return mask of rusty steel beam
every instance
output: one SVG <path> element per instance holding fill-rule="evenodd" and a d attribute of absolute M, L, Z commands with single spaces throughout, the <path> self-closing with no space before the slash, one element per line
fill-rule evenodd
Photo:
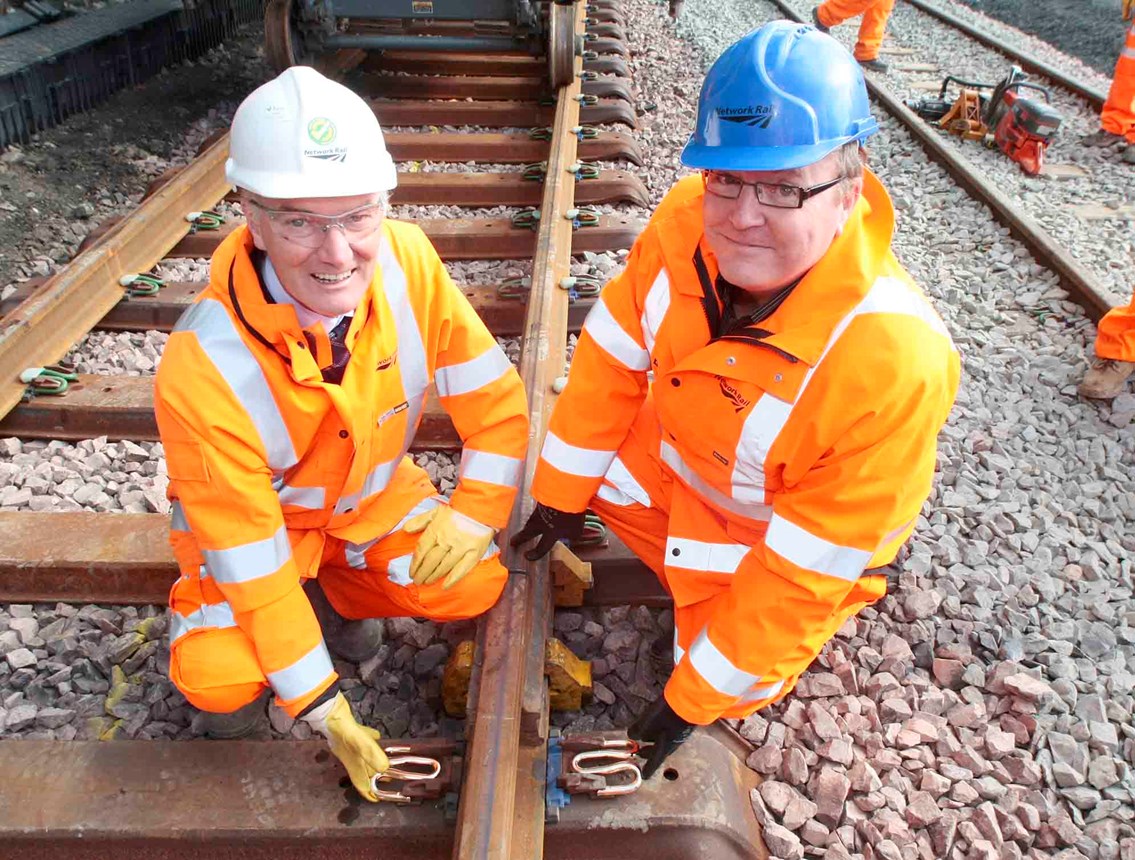
<path fill-rule="evenodd" d="M 427 68 L 431 74 L 444 75 L 498 76 L 503 77 L 536 77 L 546 81 L 548 64 L 546 58 L 523 55 L 480 55 L 417 51 L 385 51 L 370 54 L 363 64 L 365 71 L 377 72 L 381 71 L 420 74 Z M 584 60 L 583 69 L 603 73 L 613 73 L 623 77 L 629 76 L 624 62 L 619 63 L 615 72 L 606 59 Z"/>
<path fill-rule="evenodd" d="M 152 330 L 170 332 L 180 316 L 206 285 L 200 282 L 175 281 L 167 283 L 156 296 L 121 300 L 96 324 L 98 329 L 114 331 L 143 331 Z M 479 286 L 458 284 L 474 309 L 490 329 L 499 336 L 511 337 L 521 335 L 523 328 L 526 299 L 501 299 L 498 294 L 498 285 Z M 17 291 L 9 298 L 0 303 L 0 315 L 9 312 L 29 296 L 47 280 L 38 277 L 19 285 Z M 584 298 L 572 304 L 569 311 L 569 331 L 578 332 L 594 300 Z"/>
<path fill-rule="evenodd" d="M 502 560 L 510 574 L 502 597 L 478 625 L 477 649 L 467 711 L 475 715 L 465 725 L 469 744 L 452 860 L 542 860 L 545 847 L 545 802 L 541 786 L 545 772 L 549 701 L 544 669 L 545 644 L 551 634 L 552 594 L 547 557 L 535 563 L 525 561 L 521 552 L 503 543 Z M 558 93 L 535 250 L 520 369 L 528 399 L 531 439 L 542 439 L 551 411 L 554 379 L 561 375 L 566 355 L 568 301 L 558 282 L 569 273 L 574 234 L 563 214 L 573 207 L 576 183 L 565 168 L 575 161 L 579 141 L 572 129 L 580 123 L 581 57 L 574 57 L 575 76 Z M 506 534 L 515 534 L 531 509 L 529 494 L 538 458 L 537 445 L 530 445 L 518 497 Z M 584 13 L 583 4 L 575 4 L 575 33 L 582 31 Z"/>
<path fill-rule="evenodd" d="M 98 513 L 89 511 L 54 512 L 0 512 L 0 602 L 90 602 L 114 605 L 164 605 L 178 570 L 168 543 L 169 517 L 163 514 Z M 615 538 L 608 548 L 581 549 L 579 556 L 592 564 L 596 584 L 584 594 L 585 605 L 641 605 L 665 607 L 671 602 L 655 575 Z"/>
<path fill-rule="evenodd" d="M 538 206 L 542 197 L 542 182 L 525 179 L 522 173 L 489 173 L 407 172 L 398 174 L 398 187 L 391 194 L 392 204 L 447 205 L 470 207 L 519 206 Z M 645 207 L 650 205 L 649 193 L 640 178 L 624 171 L 602 170 L 597 177 L 579 182 L 576 201 L 581 204 L 626 202 Z"/>
<path fill-rule="evenodd" d="M 499 218 L 481 219 L 423 219 L 417 221 L 443 260 L 505 259 L 527 259 L 533 256 L 533 234 L 527 230 L 515 228 L 509 219 Z M 599 225 L 578 230 L 574 244 L 577 252 L 629 249 L 644 225 L 639 220 L 621 216 L 601 216 Z M 234 220 L 222 225 L 220 229 L 187 235 L 165 255 L 172 258 L 209 258 L 224 238 L 244 222 Z"/>
<path fill-rule="evenodd" d="M 475 99 L 479 101 L 532 101 L 535 95 L 540 101 L 555 99 L 546 81 L 538 77 L 407 75 L 369 76 L 364 83 L 366 91 L 373 96 L 388 99 Z M 615 98 L 630 102 L 631 96 L 628 82 L 615 78 L 601 78 L 583 82 L 583 93 L 605 98 Z"/>
<path fill-rule="evenodd" d="M 41 396 L 19 405 L 0 421 L 0 436 L 47 439 L 77 440 L 101 437 L 139 441 L 160 441 L 153 409 L 153 377 L 81 374 L 64 396 Z M 431 388 L 412 450 L 459 450 L 462 444 L 448 415 L 441 407 Z"/>
<path fill-rule="evenodd" d="M 383 126 L 450 126 L 473 125 L 498 128 L 544 126 L 551 125 L 555 115 L 555 106 L 540 105 L 536 102 L 510 102 L 506 101 L 462 102 L 370 99 L 369 103 Z M 581 107 L 580 121 L 584 124 L 620 123 L 633 129 L 638 126 L 633 106 L 620 100 L 600 99 L 597 105 Z"/>
<path fill-rule="evenodd" d="M 219 141 L 193 162 L 177 178 L 140 206 L 134 215 L 107 233 L 97 245 L 85 249 L 41 290 L 0 321 L 0 417 L 19 402 L 26 386 L 17 379 L 25 368 L 55 363 L 121 299 L 120 276 L 150 270 L 190 228 L 184 217 L 188 212 L 208 209 L 223 197 L 229 187 L 224 178 L 224 162 L 227 152 L 227 138 Z"/>
<path fill-rule="evenodd" d="M 21 740 L 0 744 L 0 840 L 5 854 L 25 860 L 89 860 L 133 856 L 171 860 L 199 860 L 203 857 L 239 857 L 243 860 L 338 860 L 379 856 L 386 860 L 440 860 L 454 856 L 455 833 L 442 804 L 368 804 L 342 786 L 342 769 L 322 741 L 68 741 L 63 755 L 58 741 Z M 741 748 L 722 726 L 699 730 L 667 761 L 669 777 L 656 776 L 630 797 L 592 800 L 578 797 L 560 813 L 559 823 L 545 829 L 543 856 L 549 860 L 612 859 L 623 860 L 766 860 L 748 796 L 760 780 L 744 766 Z"/>
<path fill-rule="evenodd" d="M 534 140 L 525 134 L 444 132 L 425 134 L 397 132 L 386 135 L 386 144 L 393 158 L 397 161 L 472 162 L 504 164 L 530 163 L 547 159 L 548 141 Z M 604 160 L 611 161 L 624 159 L 640 166 L 643 162 L 638 142 L 625 133 L 601 132 L 597 138 L 584 140 L 579 147 L 579 158 L 584 161 Z"/>

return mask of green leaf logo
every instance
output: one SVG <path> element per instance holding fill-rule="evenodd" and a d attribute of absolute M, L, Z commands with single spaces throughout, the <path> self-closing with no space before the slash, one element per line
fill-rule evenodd
<path fill-rule="evenodd" d="M 327 145 L 332 143 L 336 137 L 336 128 L 334 124 L 329 118 L 318 117 L 311 120 L 308 124 L 307 129 L 310 139 L 315 143 L 321 145 Z"/>

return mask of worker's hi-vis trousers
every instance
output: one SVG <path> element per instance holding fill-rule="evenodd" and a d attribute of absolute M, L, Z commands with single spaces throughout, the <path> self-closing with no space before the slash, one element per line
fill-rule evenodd
<path fill-rule="evenodd" d="M 762 538 L 751 528 L 728 521 L 662 468 L 660 455 L 661 431 L 652 400 L 648 397 L 590 507 L 656 575 L 674 599 L 676 661 L 689 649 L 717 610 L 728 602 L 733 576 L 709 557 L 708 570 L 686 570 L 676 564 L 679 544 L 723 547 L 723 555 L 737 559 L 728 550 L 739 543 L 750 546 Z M 742 718 L 784 697 L 792 690 L 800 676 L 849 617 L 886 594 L 886 577 L 879 574 L 862 577 L 839 607 L 815 624 L 803 642 L 785 642 L 780 660 L 760 680 L 760 688 L 750 692 L 724 713 L 683 714 L 689 719 L 706 724 L 719 717 Z M 756 631 L 741 631 L 735 640 L 742 642 Z M 675 544 L 668 556 L 668 540 Z"/>
<path fill-rule="evenodd" d="M 424 500 L 415 507 L 392 532 L 371 542 L 354 544 L 330 537 L 326 539 L 318 580 L 331 605 L 344 617 L 351 619 L 403 616 L 425 617 L 440 622 L 475 617 L 487 611 L 498 599 L 508 578 L 494 543 L 484 558 L 465 578 L 448 590 L 443 589 L 440 580 L 424 588 L 411 582 L 408 573 L 411 557 L 420 534 L 410 534 L 400 529 L 405 520 L 439 505 L 437 497 Z M 269 686 L 251 639 L 238 625 L 231 623 L 194 630 L 171 644 L 170 678 L 191 704 L 203 711 L 229 713 L 253 701 Z"/>
<path fill-rule="evenodd" d="M 1135 144 L 1135 18 L 1126 32 L 1125 44 L 1118 59 L 1108 97 L 1101 114 L 1101 125 L 1103 129 L 1113 134 L 1124 136 L 1130 143 Z"/>
<path fill-rule="evenodd" d="M 887 21 L 894 5 L 895 0 L 828 0 L 818 7 L 817 15 L 821 24 L 829 28 L 837 26 L 847 20 L 859 15 L 863 15 L 854 51 L 854 58 L 860 61 L 877 60 Z"/>
<path fill-rule="evenodd" d="M 1113 308 L 1100 321 L 1095 345 L 1096 355 L 1100 358 L 1131 362 L 1135 362 L 1135 293 L 1127 306 Z"/>

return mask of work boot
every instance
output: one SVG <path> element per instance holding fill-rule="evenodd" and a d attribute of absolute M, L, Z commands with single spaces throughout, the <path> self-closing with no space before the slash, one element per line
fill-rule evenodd
<path fill-rule="evenodd" d="M 384 637 L 384 625 L 382 620 L 377 618 L 353 620 L 345 618 L 337 612 L 328 600 L 317 580 L 308 580 L 303 587 L 314 610 L 328 648 L 332 655 L 348 662 L 361 663 L 373 656 L 382 644 Z"/>
<path fill-rule="evenodd" d="M 812 18 L 815 28 L 821 32 L 826 33 L 830 33 L 830 28 L 823 25 L 819 17 L 818 11 L 818 7 L 813 7 L 812 12 Z"/>
<path fill-rule="evenodd" d="M 193 718 L 192 727 L 197 734 L 211 739 L 224 740 L 238 739 L 248 737 L 262 724 L 267 725 L 266 712 L 266 694 L 262 694 L 252 702 L 230 713 L 217 713 L 202 711 Z"/>
<path fill-rule="evenodd" d="M 1078 392 L 1082 397 L 1094 399 L 1109 400 L 1114 398 L 1125 391 L 1127 380 L 1135 370 L 1135 363 L 1117 360 L 1096 358 L 1093 362 L 1079 386 Z"/>
<path fill-rule="evenodd" d="M 1102 129 L 1080 138 L 1080 145 L 1086 147 L 1109 147 L 1117 145 L 1123 141 L 1122 137 Z"/>
<path fill-rule="evenodd" d="M 877 58 L 866 60 L 858 60 L 858 64 L 865 69 L 882 74 L 886 74 L 889 70 L 889 66 L 884 62 Z"/>

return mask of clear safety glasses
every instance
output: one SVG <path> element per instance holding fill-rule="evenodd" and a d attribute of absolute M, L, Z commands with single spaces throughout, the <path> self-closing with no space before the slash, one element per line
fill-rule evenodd
<path fill-rule="evenodd" d="M 777 208 L 799 209 L 807 199 L 833 187 L 843 180 L 842 175 L 832 180 L 809 187 L 801 187 L 787 184 L 756 182 L 747 182 L 734 174 L 710 170 L 702 170 L 702 176 L 706 191 L 718 197 L 733 200 L 738 199 L 746 186 L 754 187 L 758 202 L 764 205 Z"/>
<path fill-rule="evenodd" d="M 374 234 L 381 224 L 385 214 L 384 203 L 367 204 L 339 215 L 324 215 L 304 211 L 269 208 L 252 199 L 252 204 L 267 215 L 273 230 L 283 239 L 313 249 L 321 246 L 329 229 L 336 226 L 342 229 L 348 242 L 353 243 L 365 240 Z"/>

